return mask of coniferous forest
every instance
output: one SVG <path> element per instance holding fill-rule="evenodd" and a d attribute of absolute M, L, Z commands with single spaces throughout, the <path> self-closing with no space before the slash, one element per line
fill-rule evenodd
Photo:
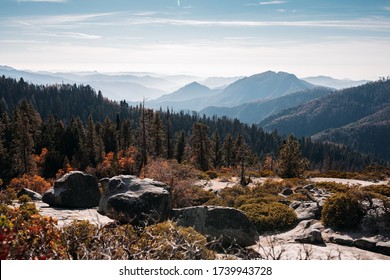
<path fill-rule="evenodd" d="M 0 160 L 0 178 L 4 181 L 8 181 L 25 173 L 39 174 L 46 178 L 53 178 L 59 170 L 70 168 L 102 172 L 102 166 L 110 157 L 119 158 L 131 158 L 132 166 L 127 166 L 126 173 L 139 175 L 143 166 L 147 165 L 148 158 L 176 159 L 180 163 L 184 162 L 192 164 L 202 171 L 223 167 L 239 167 L 243 160 L 247 166 L 260 168 L 266 160 L 276 160 L 285 135 L 278 135 L 277 131 L 268 134 L 255 125 L 248 125 L 223 117 L 211 117 L 201 116 L 194 112 L 175 112 L 166 107 L 156 111 L 144 108 L 144 104 L 130 107 L 126 101 L 116 102 L 108 100 L 99 90 L 97 94 L 91 86 L 62 84 L 42 86 L 30 84 L 21 79 L 19 81 L 3 76 L 0 79 Z M 300 138 L 299 142 L 303 156 L 307 158 L 309 168 L 317 170 L 332 170 L 359 171 L 370 165 L 386 163 L 343 146 L 314 142 L 307 138 Z"/>

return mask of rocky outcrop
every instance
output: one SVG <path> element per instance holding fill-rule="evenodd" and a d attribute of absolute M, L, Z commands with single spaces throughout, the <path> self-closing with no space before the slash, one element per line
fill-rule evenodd
<path fill-rule="evenodd" d="M 167 190 L 168 186 L 160 182 L 149 179 L 141 179 L 134 176 L 126 175 L 121 175 L 106 179 L 101 180 L 103 190 L 103 194 L 99 206 L 98 212 L 122 223 L 128 223 L 139 226 L 143 226 L 164 221 L 169 218 L 170 208 L 170 196 Z"/>
<path fill-rule="evenodd" d="M 302 221 L 296 228 L 297 232 L 299 232 L 295 238 L 294 240 L 297 242 L 301 243 L 318 244 L 323 244 L 324 242 L 322 236 L 321 230 L 325 229 L 323 227 L 318 221 L 314 220 L 308 220 L 306 221 Z"/>
<path fill-rule="evenodd" d="M 376 250 L 377 252 L 385 255 L 390 256 L 390 241 L 386 241 L 388 242 L 380 242 L 376 243 Z"/>
<path fill-rule="evenodd" d="M 321 215 L 322 207 L 320 207 L 319 203 L 315 202 L 303 202 L 299 203 L 293 202 L 289 207 L 293 208 L 297 215 L 298 221 L 298 222 L 306 220 L 317 219 L 319 219 Z"/>
<path fill-rule="evenodd" d="M 23 195 L 27 195 L 28 196 L 34 201 L 38 201 L 42 200 L 42 196 L 38 193 L 31 190 L 27 188 L 24 188 L 18 192 L 17 197 L 19 197 Z"/>
<path fill-rule="evenodd" d="M 292 195 L 293 194 L 293 190 L 290 188 L 286 188 L 281 191 L 281 195 L 286 196 Z"/>
<path fill-rule="evenodd" d="M 98 187 L 97 179 L 93 176 L 79 171 L 73 171 L 66 174 L 55 182 L 54 186 L 43 195 L 42 201 L 50 205 L 50 206 L 66 208 L 90 208 L 98 206 L 100 199 L 101 195 L 100 191 Z"/>
<path fill-rule="evenodd" d="M 222 244 L 225 247 L 236 244 L 242 247 L 246 247 L 255 244 L 258 240 L 259 235 L 254 225 L 250 222 L 248 218 L 242 211 L 232 208 L 227 207 L 205 206 L 200 206 L 196 207 L 191 207 L 180 209 L 172 209 L 172 220 L 176 222 L 179 226 L 192 227 L 200 233 L 207 236 L 211 239 L 217 239 L 221 238 Z"/>
<path fill-rule="evenodd" d="M 376 199 L 371 199 L 373 200 L 363 202 L 363 206 L 365 214 L 362 220 L 360 225 L 363 232 L 370 234 L 378 234 L 388 236 L 390 235 L 390 212 L 388 206 L 386 206 L 382 200 Z"/>

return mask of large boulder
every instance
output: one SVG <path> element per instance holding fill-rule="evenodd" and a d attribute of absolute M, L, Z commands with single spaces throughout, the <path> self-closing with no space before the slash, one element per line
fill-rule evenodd
<path fill-rule="evenodd" d="M 259 235 L 255 227 L 248 218 L 242 211 L 232 208 L 227 207 L 207 206 L 199 206 L 172 210 L 172 220 L 176 222 L 179 226 L 189 227 L 193 227 L 195 230 L 211 239 L 221 239 L 222 246 L 226 247 L 235 244 L 242 247 L 245 247 L 256 244 L 259 238 Z"/>
<path fill-rule="evenodd" d="M 167 190 L 168 186 L 160 182 L 149 179 L 141 179 L 134 176 L 126 175 L 121 175 L 106 179 L 100 180 L 104 191 L 99 205 L 98 212 L 122 223 L 129 223 L 138 226 L 143 226 L 164 221 L 168 219 L 170 211 L 170 195 Z"/>
<path fill-rule="evenodd" d="M 42 201 L 50 205 L 50 206 L 66 208 L 87 208 L 98 207 L 101 195 L 98 185 L 97 179 L 93 176 L 79 171 L 73 171 L 66 174 L 55 182 L 54 186 L 45 193 L 42 198 Z"/>

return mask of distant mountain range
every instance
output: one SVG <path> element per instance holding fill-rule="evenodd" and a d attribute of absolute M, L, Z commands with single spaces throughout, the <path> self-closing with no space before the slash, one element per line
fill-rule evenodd
<path fill-rule="evenodd" d="M 249 77 L 242 78 L 232 83 L 223 89 L 216 89 L 212 90 L 205 86 L 198 83 L 193 83 L 182 88 L 170 94 L 165 95 L 155 100 L 148 102 L 147 106 L 154 108 L 159 106 L 164 107 L 168 105 L 172 106 L 174 109 L 201 110 L 213 105 L 213 108 L 241 106 L 246 103 L 258 101 L 262 102 L 288 95 L 297 92 L 315 88 L 316 86 L 298 79 L 295 75 L 283 72 L 276 72 L 268 71 L 263 73 L 254 75 Z M 208 114 L 215 114 L 212 108 L 206 109 Z"/>
<path fill-rule="evenodd" d="M 333 77 L 323 76 L 318 76 L 314 77 L 309 77 L 303 78 L 301 79 L 312 84 L 337 89 L 343 89 L 345 88 L 358 86 L 364 84 L 368 82 L 367 80 L 362 80 L 356 81 L 348 79 L 342 79 L 344 80 L 337 79 L 331 78 Z"/>
<path fill-rule="evenodd" d="M 347 145 L 360 151 L 373 154 L 378 157 L 388 160 L 390 159 L 390 147 L 389 143 L 390 135 L 390 80 L 380 80 L 382 81 L 372 82 L 356 87 L 337 91 L 322 98 L 316 99 L 297 107 L 291 108 L 269 117 L 258 123 L 266 130 L 271 131 L 275 129 L 281 134 L 288 134 L 293 133 L 296 137 L 307 136 L 311 136 L 315 140 L 332 142 Z"/>
<path fill-rule="evenodd" d="M 201 115 L 211 116 L 215 115 L 220 116 L 226 116 L 233 119 L 236 118 L 243 122 L 250 124 L 256 124 L 270 116 L 278 113 L 283 110 L 300 105 L 314 99 L 323 97 L 333 92 L 333 90 L 322 87 L 315 87 L 315 88 L 297 92 L 288 95 L 265 101 L 260 101 L 248 103 L 233 107 L 208 107 L 200 111 Z"/>

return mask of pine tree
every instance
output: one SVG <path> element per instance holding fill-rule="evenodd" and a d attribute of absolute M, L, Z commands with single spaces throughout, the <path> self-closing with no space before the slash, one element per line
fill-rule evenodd
<path fill-rule="evenodd" d="M 207 171 L 209 168 L 209 163 L 210 159 L 209 155 L 210 145 L 210 140 L 208 137 L 208 128 L 205 124 L 199 123 L 195 123 L 192 128 L 192 134 L 190 139 L 192 146 L 193 150 L 193 154 L 195 158 L 197 166 L 203 171 Z"/>
<path fill-rule="evenodd" d="M 220 166 L 222 162 L 222 149 L 221 138 L 217 130 L 213 135 L 212 138 L 212 146 L 213 164 L 215 168 L 221 167 Z"/>
<path fill-rule="evenodd" d="M 118 148 L 117 137 L 118 132 L 117 128 L 118 122 L 115 124 L 107 117 L 106 117 L 103 123 L 102 132 L 102 138 L 105 149 L 105 153 L 113 152 L 117 152 Z"/>
<path fill-rule="evenodd" d="M 158 112 L 155 112 L 153 116 L 153 121 L 151 129 L 151 140 L 152 144 L 153 156 L 158 157 L 162 156 L 164 153 L 164 132 L 163 125 Z"/>
<path fill-rule="evenodd" d="M 222 152 L 224 164 L 228 167 L 229 167 L 232 165 L 233 161 L 233 155 L 234 157 L 233 149 L 234 151 L 233 139 L 230 133 L 229 133 L 225 136 L 224 140 L 222 150 L 223 148 Z"/>
<path fill-rule="evenodd" d="M 120 138 L 119 142 L 120 144 L 120 150 L 126 150 L 131 146 L 134 144 L 133 136 L 132 133 L 131 122 L 128 118 L 121 123 Z"/>
<path fill-rule="evenodd" d="M 288 178 L 301 177 L 308 166 L 308 160 L 302 157 L 299 143 L 298 142 L 295 137 L 291 134 L 288 139 L 283 141 L 282 145 L 279 152 L 279 163 L 280 175 L 283 177 Z"/>
<path fill-rule="evenodd" d="M 12 124 L 13 124 L 12 133 L 12 143 L 13 167 L 15 172 L 19 175 L 26 173 L 35 172 L 36 165 L 33 159 L 34 148 L 40 132 L 41 120 L 39 115 L 32 106 L 31 104 L 24 100 L 20 104 L 15 110 L 14 112 Z"/>
<path fill-rule="evenodd" d="M 71 160 L 71 165 L 76 168 L 79 167 L 84 152 L 83 147 L 83 142 L 85 137 L 85 133 L 83 125 L 81 119 L 77 117 L 78 118 L 72 118 L 66 130 L 64 139 L 65 151 L 67 158 Z"/>
<path fill-rule="evenodd" d="M 97 136 L 96 126 L 91 115 L 88 118 L 87 125 L 86 123 L 85 133 L 83 141 L 83 151 L 82 166 L 85 168 L 89 166 L 96 166 L 102 157 L 102 155 L 98 153 L 100 153 L 101 152 L 100 141 L 98 134 Z"/>
<path fill-rule="evenodd" d="M 183 159 L 185 151 L 186 143 L 185 139 L 185 135 L 184 131 L 180 131 L 177 135 L 176 138 L 175 153 L 175 157 L 178 163 L 181 163 Z"/>
<path fill-rule="evenodd" d="M 167 147 L 167 158 L 172 160 L 174 152 L 172 145 L 172 135 L 173 133 L 171 116 L 170 111 L 171 110 L 167 109 L 166 119 L 167 119 L 166 131 L 167 131 L 166 141 Z"/>

